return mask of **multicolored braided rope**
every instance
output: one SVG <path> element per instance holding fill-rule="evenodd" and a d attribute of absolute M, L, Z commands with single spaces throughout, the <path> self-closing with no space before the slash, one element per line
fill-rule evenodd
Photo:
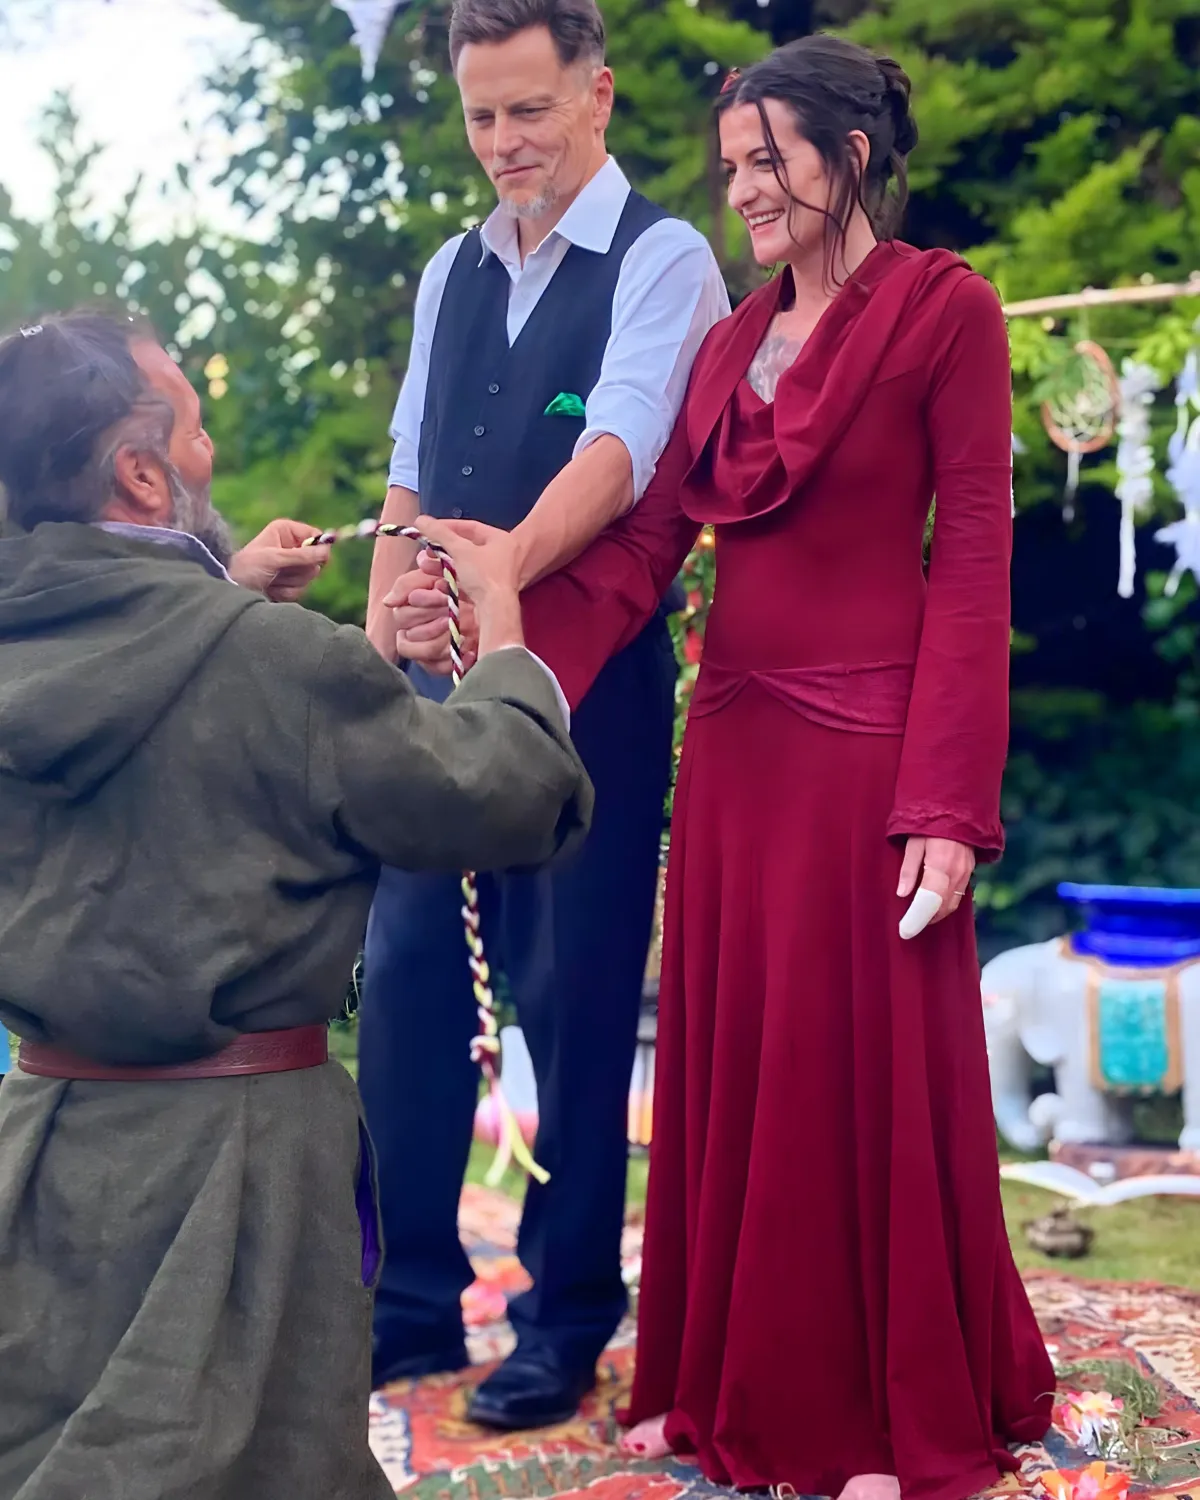
<path fill-rule="evenodd" d="M 461 912 L 480 1030 L 471 1043 L 471 1056 L 485 1076 L 501 1126 L 499 1150 L 487 1179 L 495 1186 L 500 1180 L 512 1160 L 539 1183 L 549 1182 L 549 1175 L 534 1159 L 527 1146 L 514 1113 L 503 1092 L 500 1075 L 500 1041 L 497 1008 L 481 932 L 478 889 L 474 872 L 468 871 L 462 875 L 461 887 L 463 903 Z M 458 581 L 451 557 L 413 527 L 367 520 L 327 531 L 307 539 L 303 546 L 328 545 L 347 540 L 395 537 L 420 542 L 440 563 L 447 590 L 452 680 L 456 687 L 464 676 Z"/>

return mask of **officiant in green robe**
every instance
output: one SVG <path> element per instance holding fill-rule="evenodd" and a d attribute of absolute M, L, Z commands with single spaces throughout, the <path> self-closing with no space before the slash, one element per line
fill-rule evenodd
<path fill-rule="evenodd" d="M 484 653 L 465 683 L 443 706 L 419 698 L 359 632 L 291 604 L 328 552 L 297 546 L 313 529 L 281 521 L 237 554 L 207 494 L 213 458 L 194 391 L 147 331 L 93 315 L 73 315 L 28 327 L 0 345 L 0 474 L 15 535 L 0 543 L 0 1021 L 22 1039 L 16 1068 L 0 1087 L 0 1500 L 387 1500 L 392 1491 L 367 1444 L 372 1299 L 381 1255 L 368 1143 L 352 1078 L 327 1056 L 327 1025 L 342 1005 L 381 862 L 417 871 L 536 866 L 584 835 L 592 789 L 572 748 L 558 684 L 522 646 L 514 563 L 474 564 L 471 547 L 450 539 L 484 624 Z"/>

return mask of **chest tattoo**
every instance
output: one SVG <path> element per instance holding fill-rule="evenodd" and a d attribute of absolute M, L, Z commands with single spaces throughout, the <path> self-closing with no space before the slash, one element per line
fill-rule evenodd
<path fill-rule="evenodd" d="M 747 379 L 755 393 L 766 403 L 773 403 L 779 380 L 784 372 L 794 363 L 804 344 L 805 340 L 769 333 L 760 346 L 747 372 Z"/>

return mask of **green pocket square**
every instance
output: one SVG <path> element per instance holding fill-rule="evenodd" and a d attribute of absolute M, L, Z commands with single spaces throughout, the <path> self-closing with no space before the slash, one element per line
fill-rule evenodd
<path fill-rule="evenodd" d="M 546 407 L 544 415 L 551 416 L 560 416 L 583 417 L 586 413 L 585 403 L 577 394 L 562 392 Z"/>

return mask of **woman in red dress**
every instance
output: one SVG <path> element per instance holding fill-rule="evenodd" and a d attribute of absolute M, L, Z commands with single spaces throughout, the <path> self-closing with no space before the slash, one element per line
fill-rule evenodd
<path fill-rule="evenodd" d="M 1053 1370 L 1011 1257 L 1003 1222 L 968 880 L 975 862 L 1000 854 L 999 791 L 1006 749 L 1011 521 L 1010 372 L 1004 319 L 992 287 L 949 252 L 921 252 L 885 238 L 916 132 L 901 69 L 844 42 L 815 36 L 783 48 L 726 85 L 718 118 L 731 204 L 748 222 L 757 261 L 784 269 L 712 332 L 697 362 L 680 425 L 641 504 L 571 566 L 526 593 L 527 636 L 577 702 L 605 658 L 642 625 L 706 522 L 715 525 L 717 583 L 680 766 L 668 874 L 653 1152 L 629 1452 L 692 1451 L 713 1481 L 867 1500 L 962 1500 L 1013 1466 L 1008 1445 L 1042 1438 L 1048 1426 Z M 918 884 L 934 892 L 934 922 L 909 941 L 898 930 Z M 932 498 L 937 506 L 928 568 L 922 548 Z"/>
<path fill-rule="evenodd" d="M 570 566 L 525 594 L 527 638 L 577 703 L 605 659 L 644 624 L 705 523 L 716 526 L 717 585 L 680 766 L 667 883 L 655 1123 L 629 1452 L 691 1451 L 713 1481 L 861 1500 L 962 1500 L 1013 1467 L 1009 1444 L 1040 1439 L 1048 1428 L 1053 1372 L 1009 1250 L 1002 1213 L 968 879 L 976 861 L 1000 854 L 999 790 L 1006 749 L 1011 519 L 1010 375 L 1004 318 L 992 288 L 949 252 L 920 252 L 884 237 L 916 135 L 901 69 L 846 43 L 815 36 L 785 47 L 727 84 L 718 119 L 732 205 L 748 222 L 758 263 L 784 267 L 708 337 L 677 430 L 642 503 Z M 920 883 L 937 916 L 909 941 L 898 930 Z M 936 495 L 931 559 L 923 566 L 923 534 Z"/>

